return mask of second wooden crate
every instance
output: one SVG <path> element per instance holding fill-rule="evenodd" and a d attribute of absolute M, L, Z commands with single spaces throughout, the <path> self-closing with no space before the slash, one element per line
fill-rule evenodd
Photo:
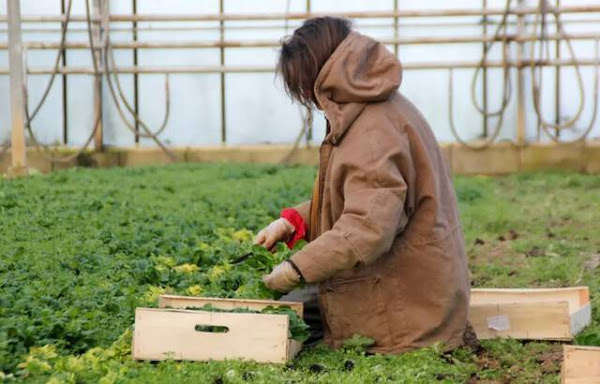
<path fill-rule="evenodd" d="M 547 340 L 570 340 L 579 333 L 591 322 L 591 307 L 588 287 L 575 287 L 571 288 L 545 289 L 472 289 L 470 311 L 469 318 L 479 339 L 504 338 Z"/>
<path fill-rule="evenodd" d="M 563 351 L 562 383 L 565 384 L 600 384 L 600 347 L 592 347 L 565 345 Z"/>

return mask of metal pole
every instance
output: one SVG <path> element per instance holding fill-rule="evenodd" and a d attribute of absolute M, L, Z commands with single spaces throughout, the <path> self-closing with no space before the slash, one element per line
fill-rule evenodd
<path fill-rule="evenodd" d="M 488 120 L 487 116 L 488 104 L 488 71 L 486 66 L 484 64 L 482 71 L 483 83 L 482 87 L 484 115 L 483 116 L 483 136 L 484 138 L 488 136 Z M 487 37 L 488 29 L 487 25 L 489 20 L 487 16 L 483 16 L 482 20 L 483 30 L 484 37 Z M 482 51 L 484 56 L 486 53 L 486 46 L 488 44 L 484 42 Z M 487 8 L 487 0 L 483 0 L 483 10 L 485 11 Z"/>
<path fill-rule="evenodd" d="M 218 25 L 189 26 L 164 26 L 138 27 L 138 32 L 143 31 L 210 31 L 219 29 Z M 442 22 L 410 23 L 403 20 L 402 26 L 406 28 L 417 28 L 421 29 L 455 27 L 472 27 L 474 23 L 461 21 L 453 22 Z M 227 30 L 268 30 L 281 29 L 282 25 L 273 24 L 268 25 L 247 25 L 229 26 Z M 61 32 L 59 28 L 22 27 L 22 33 L 54 33 Z M 562 20 L 563 25 L 572 24 L 585 24 L 596 25 L 600 23 L 600 19 L 587 18 L 583 20 Z M 366 22 L 360 24 L 361 28 L 388 29 L 393 27 L 393 20 L 390 24 Z M 111 27 L 111 32 L 131 32 L 133 28 L 121 27 Z M 84 33 L 88 30 L 81 27 L 71 27 L 69 33 Z M 516 25 L 516 22 L 511 21 L 506 23 L 509 26 Z M 546 24 L 555 24 L 555 20 L 548 20 Z M 8 29 L 0 28 L 0 33 L 6 33 Z"/>
<path fill-rule="evenodd" d="M 133 87 L 134 89 L 134 110 L 136 115 L 139 116 L 139 77 L 138 73 L 134 73 L 133 78 L 134 83 Z M 133 25 L 133 39 L 134 43 L 138 43 L 138 33 L 137 28 L 138 22 L 134 20 Z M 139 132 L 139 122 L 137 118 L 135 121 L 135 143 L 138 144 L 140 139 Z M 138 66 L 138 49 L 134 47 L 133 52 L 133 66 L 136 67 Z M 134 15 L 138 14 L 137 13 L 137 0 L 132 0 L 132 10 Z"/>
<path fill-rule="evenodd" d="M 221 140 L 222 144 L 226 144 L 226 98 L 225 94 L 226 90 L 225 81 L 225 74 L 223 71 L 220 75 L 221 99 Z M 225 64 L 225 50 L 223 46 L 221 46 L 220 51 L 220 65 L 223 67 Z M 224 21 L 222 18 L 219 23 L 220 25 L 220 38 L 221 44 L 224 40 Z M 224 0 L 219 0 L 219 15 L 223 16 L 224 12 Z"/>
<path fill-rule="evenodd" d="M 399 0 L 394 0 L 394 14 L 395 12 L 394 21 L 394 30 L 393 37 L 394 35 L 394 40 L 398 40 L 399 31 L 398 30 L 399 25 L 398 24 L 398 18 L 397 14 L 399 5 Z M 394 53 L 396 57 L 398 57 L 398 53 L 399 47 L 398 43 L 394 43 Z"/>
<path fill-rule="evenodd" d="M 276 70 L 273 66 L 265 65 L 257 65 L 255 66 L 229 66 L 225 67 L 219 66 L 121 66 L 117 69 L 111 69 L 109 73 L 130 74 L 136 73 L 143 74 L 198 74 L 221 73 L 272 73 Z M 480 67 L 480 61 L 444 61 L 432 62 L 406 62 L 403 66 L 403 70 L 428 70 L 447 69 L 451 68 L 474 69 Z M 533 65 L 538 66 L 573 66 L 578 65 L 582 67 L 596 66 L 598 61 L 593 58 L 585 58 L 576 60 L 563 58 L 559 60 L 541 60 L 537 59 L 533 61 Z M 505 63 L 499 60 L 489 61 L 486 64 L 488 68 L 498 68 L 502 69 L 506 66 L 513 68 L 528 68 L 532 63 L 527 59 L 522 61 L 509 61 Z M 62 73 L 86 75 L 94 75 L 94 69 L 84 66 L 69 66 L 71 67 L 60 68 L 58 72 Z M 32 67 L 27 70 L 29 75 L 45 75 L 54 73 L 54 67 Z M 0 75 L 8 75 L 11 71 L 6 67 L 0 67 Z"/>
<path fill-rule="evenodd" d="M 11 166 L 8 172 L 9 176 L 18 176 L 27 174 L 26 153 L 26 147 L 24 131 L 24 123 L 25 119 L 24 112 L 23 63 L 21 33 L 20 0 L 7 0 L 8 31 L 9 49 L 10 87 L 11 123 L 12 136 L 11 147 L 12 159 Z"/>
<path fill-rule="evenodd" d="M 483 12 L 480 8 L 475 9 L 439 9 L 419 10 L 383 11 L 335 12 L 320 12 L 308 14 L 304 12 L 300 13 L 274 13 L 230 14 L 140 14 L 136 15 L 126 14 L 118 14 L 110 15 L 109 20 L 115 22 L 150 21 L 188 21 L 192 22 L 203 21 L 240 21 L 253 20 L 257 21 L 272 20 L 302 20 L 310 17 L 327 16 L 335 16 L 353 19 L 368 18 L 368 19 L 383 18 L 389 19 L 396 16 L 400 18 L 441 17 L 451 17 L 493 15 L 501 17 L 504 13 L 504 9 L 489 9 Z M 600 12 L 600 5 L 593 4 L 591 5 L 578 5 L 555 8 L 553 11 L 563 14 Z M 64 16 L 40 15 L 27 15 L 23 17 L 23 22 L 60 22 L 64 20 Z M 522 6 L 517 10 L 510 10 L 509 14 L 520 15 L 534 15 L 539 12 L 539 8 Z M 85 16 L 75 16 L 71 17 L 72 22 L 86 22 Z M 0 22 L 6 22 L 6 16 L 1 15 Z"/>
<path fill-rule="evenodd" d="M 63 143 L 65 146 L 68 142 L 68 86 L 67 75 L 63 73 L 62 78 L 62 110 L 63 122 L 62 126 L 63 130 Z M 62 66 L 66 67 L 67 65 L 66 49 L 62 49 Z M 61 13 L 65 15 L 66 9 L 65 0 L 61 0 Z M 65 24 L 63 21 L 62 26 L 64 30 Z"/>
<path fill-rule="evenodd" d="M 193 49 L 216 48 L 254 48 L 279 47 L 281 43 L 277 40 L 225 40 L 221 43 L 220 39 L 213 41 L 153 41 L 149 40 L 141 41 L 111 41 L 111 48 L 116 49 Z M 382 38 L 377 40 L 383 44 L 390 45 L 455 44 L 471 43 L 500 42 L 505 38 L 512 43 L 536 41 L 540 38 L 536 35 L 528 34 L 520 36 L 513 34 L 498 37 L 478 35 L 479 36 L 449 36 L 431 37 L 427 36 L 395 38 Z M 61 46 L 59 42 L 29 41 L 24 43 L 24 49 L 37 50 L 57 49 Z M 595 32 L 569 34 L 569 39 L 573 41 L 578 40 L 595 40 L 600 37 L 600 33 Z M 84 49 L 89 50 L 89 43 L 85 41 L 69 42 L 64 45 L 68 49 Z M 559 34 L 546 35 L 546 40 L 553 41 L 563 39 Z M 0 49 L 7 49 L 9 45 L 5 42 L 0 42 Z"/>
<path fill-rule="evenodd" d="M 313 119 L 308 122 L 308 129 L 306 137 L 306 142 L 308 148 L 313 138 L 314 120 L 315 119 Z M 312 9 L 312 5 L 311 0 L 306 0 L 306 10 L 307 14 L 310 14 Z"/>
<path fill-rule="evenodd" d="M 517 137 L 516 139 L 517 145 L 525 145 L 525 100 L 524 77 L 524 67 L 519 66 L 518 70 L 517 85 L 518 90 L 517 111 Z M 518 62 L 522 63 L 524 58 L 524 50 L 525 52 L 524 42 L 520 42 L 518 45 L 517 56 Z M 519 36 L 523 34 L 525 29 L 524 16 L 520 14 L 518 16 L 518 30 L 517 32 Z M 524 4 L 525 0 L 518 0 L 518 7 L 521 8 Z"/>
<path fill-rule="evenodd" d="M 103 136 L 102 101 L 102 82 L 101 78 L 99 82 L 94 81 L 94 111 L 93 116 L 100 114 L 99 124 L 94 135 L 94 146 L 97 151 L 103 151 Z M 101 29 L 101 25 L 100 21 L 94 21 L 92 24 L 92 30 L 95 49 L 94 51 L 95 55 L 94 59 L 95 59 L 98 65 L 98 68 L 102 68 L 102 56 L 100 48 L 102 46 Z M 101 20 L 103 9 L 102 5 L 103 0 L 93 0 L 93 16 L 96 16 L 96 20 Z"/>
<path fill-rule="evenodd" d="M 560 98 L 561 86 L 560 82 L 561 80 L 561 73 L 560 68 L 558 65 L 555 69 L 555 81 L 556 85 L 555 92 L 555 124 L 560 125 L 561 103 L 561 96 Z M 556 58 L 560 59 L 561 55 L 560 44 L 561 41 L 560 38 L 555 41 L 555 50 Z M 560 31 L 559 24 L 557 23 L 555 24 L 556 30 L 556 35 L 560 37 Z M 560 137 L 560 128 L 555 130 L 556 137 Z M 560 7 L 560 0 L 556 0 L 556 7 Z"/>

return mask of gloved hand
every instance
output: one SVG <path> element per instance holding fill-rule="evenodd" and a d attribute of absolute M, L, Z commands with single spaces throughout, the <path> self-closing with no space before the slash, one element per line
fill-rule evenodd
<path fill-rule="evenodd" d="M 288 241 L 292 234 L 294 233 L 295 229 L 293 225 L 290 222 L 283 218 L 280 218 L 270 223 L 266 228 L 265 228 L 260 231 L 255 238 L 254 243 L 261 245 L 270 250 L 276 243 L 281 241 L 285 242 Z"/>
<path fill-rule="evenodd" d="M 283 293 L 288 293 L 298 285 L 299 285 L 301 279 L 299 275 L 288 261 L 284 261 L 275 267 L 272 272 L 268 275 L 263 276 L 262 280 L 267 287 L 272 290 Z"/>

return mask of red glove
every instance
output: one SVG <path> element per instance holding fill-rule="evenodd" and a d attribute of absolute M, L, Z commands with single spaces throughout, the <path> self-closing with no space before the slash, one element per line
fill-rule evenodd
<path fill-rule="evenodd" d="M 298 241 L 305 238 L 307 232 L 307 228 L 306 224 L 304 220 L 297 210 L 293 208 L 288 208 L 281 211 L 281 217 L 285 219 L 294 226 L 295 230 L 292 237 L 286 242 L 287 246 L 291 249 Z"/>

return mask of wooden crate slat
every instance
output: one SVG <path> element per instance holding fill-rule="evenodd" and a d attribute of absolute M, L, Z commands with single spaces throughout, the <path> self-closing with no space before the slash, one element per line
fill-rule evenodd
<path fill-rule="evenodd" d="M 570 323 L 571 338 L 583 331 L 583 329 L 591 323 L 592 318 L 592 314 L 591 303 L 588 303 L 577 311 L 571 314 L 571 325 Z"/>
<path fill-rule="evenodd" d="M 515 303 L 483 304 L 471 306 L 469 315 L 469 319 L 480 339 L 503 338 L 556 340 L 571 340 L 569 307 L 567 302 L 555 302 L 553 303 Z M 498 326 L 495 329 L 495 322 Z"/>
<path fill-rule="evenodd" d="M 201 297 L 196 297 L 169 295 L 161 295 L 159 298 L 159 308 L 166 308 L 168 307 L 173 308 L 200 307 L 209 304 L 217 308 L 224 309 L 247 308 L 259 311 L 270 305 L 277 306 L 288 306 L 296 312 L 299 316 L 303 316 L 303 303 L 299 302 L 280 301 L 270 300 L 238 299 L 209 298 Z"/>
<path fill-rule="evenodd" d="M 588 287 L 570 287 L 570 288 L 514 289 L 471 289 L 470 320 L 473 324 L 479 338 L 485 339 L 499 337 L 508 337 L 520 339 L 569 340 L 591 323 L 591 307 Z"/>
<path fill-rule="evenodd" d="M 245 313 L 221 313 L 189 310 L 137 308 L 136 312 L 134 336 L 134 343 L 132 347 L 133 358 L 140 360 L 162 360 L 169 358 L 180 360 L 206 360 L 247 359 L 260 362 L 277 363 L 285 362 L 288 356 L 288 337 L 289 321 L 286 315 L 253 314 Z M 196 325 L 212 325 L 229 327 L 229 332 L 223 333 L 199 332 L 195 330 Z"/>
<path fill-rule="evenodd" d="M 564 359 L 562 373 L 562 382 L 565 384 L 584 384 L 600 383 L 600 348 L 596 347 L 589 347 L 565 345 L 563 348 Z"/>
<path fill-rule="evenodd" d="M 562 381 L 565 384 L 600 384 L 600 378 L 573 378 Z"/>
<path fill-rule="evenodd" d="M 569 302 L 570 313 L 576 312 L 582 307 L 589 303 L 589 287 L 571 287 L 567 288 L 515 289 L 471 289 L 471 305 L 486 304 L 511 303 L 536 303 L 565 301 Z"/>

